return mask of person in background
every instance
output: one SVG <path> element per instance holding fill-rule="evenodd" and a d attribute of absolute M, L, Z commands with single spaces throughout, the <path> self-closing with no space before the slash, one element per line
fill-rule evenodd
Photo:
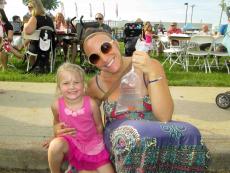
<path fill-rule="evenodd" d="M 47 26 L 55 30 L 53 20 L 47 15 L 46 15 L 44 7 L 41 1 L 42 0 L 30 0 L 30 4 L 32 8 L 32 17 L 30 17 L 29 21 L 24 26 L 23 32 L 26 34 L 30 35 L 31 34 L 36 30 L 44 26 Z M 31 40 L 29 46 L 28 51 L 31 52 L 33 59 L 34 62 L 31 62 L 31 64 L 34 64 L 35 62 L 35 57 L 37 57 L 36 60 L 37 63 L 35 64 L 36 66 L 37 67 L 33 66 L 33 69 L 35 73 L 44 73 L 49 72 L 49 60 L 48 51 L 46 56 L 41 57 L 41 54 L 39 54 L 39 41 L 35 40 Z"/>
<path fill-rule="evenodd" d="M 145 34 L 146 28 L 150 25 L 151 25 L 150 21 L 145 21 L 147 22 L 144 22 L 142 29 L 142 31 L 141 40 L 145 40 Z"/>
<path fill-rule="evenodd" d="M 100 26 L 98 27 L 101 28 L 107 31 L 107 32 L 112 33 L 112 30 L 110 26 L 104 23 L 104 18 L 103 14 L 99 13 L 98 12 L 95 16 L 95 20 L 99 23 Z"/>
<path fill-rule="evenodd" d="M 176 22 L 172 22 L 174 23 L 171 23 L 169 29 L 167 30 L 167 34 L 168 36 L 174 34 L 181 34 L 182 32 L 182 30 L 181 29 L 177 27 L 177 23 Z M 171 44 L 174 46 L 178 46 L 179 45 L 179 41 L 177 40 L 171 40 Z"/>
<path fill-rule="evenodd" d="M 228 16 L 228 23 L 226 24 L 221 25 L 218 32 L 217 37 L 223 35 L 221 36 L 225 36 L 225 35 L 227 32 L 228 27 L 230 27 L 230 16 Z M 222 52 L 227 52 L 227 48 L 225 46 L 221 45 L 217 46 L 217 51 Z"/>
<path fill-rule="evenodd" d="M 28 19 L 32 16 L 32 12 L 33 8 L 32 4 L 30 2 L 27 4 L 28 10 L 28 12 L 22 17 L 24 18 L 28 18 Z"/>
<path fill-rule="evenodd" d="M 86 94 L 94 98 L 99 105 L 103 104 L 103 108 L 105 120 L 104 140 L 109 151 L 117 173 L 156 172 L 177 172 L 190 173 L 196 170 L 196 172 L 206 172 L 209 161 L 208 151 L 202 140 L 201 134 L 197 128 L 187 122 L 173 121 L 172 118 L 174 108 L 173 104 L 173 100 L 171 96 L 166 75 L 162 66 L 158 60 L 150 58 L 147 53 L 140 51 L 135 51 L 132 57 L 123 57 L 120 51 L 118 42 L 112 39 L 111 34 L 95 28 L 89 28 L 84 35 L 83 48 L 89 62 L 97 67 L 101 71 L 89 80 Z M 128 100 L 126 105 L 131 105 L 118 111 L 118 100 L 123 97 L 124 92 L 120 86 L 123 77 L 131 70 L 133 65 L 135 73 L 138 77 L 138 83 L 141 87 L 141 100 L 136 107 L 131 106 L 133 99 Z M 78 132 L 67 127 L 57 124 L 54 129 L 56 136 Z"/>
<path fill-rule="evenodd" d="M 167 32 L 168 35 L 175 34 L 181 34 L 182 32 L 182 30 L 181 29 L 177 27 L 177 23 L 176 22 L 172 22 L 174 23 L 171 23 L 169 29 L 168 28 Z"/>
<path fill-rule="evenodd" d="M 63 14 L 60 12 L 58 12 L 55 17 L 55 23 L 54 21 L 55 29 L 56 32 L 58 36 L 59 33 L 67 33 L 67 23 L 65 19 Z M 66 40 L 65 42 L 62 38 L 64 37 L 58 38 L 60 37 L 57 37 L 58 41 L 57 39 L 57 45 L 62 47 L 63 48 L 64 56 L 64 61 L 68 60 L 67 59 L 67 56 L 68 48 L 69 45 Z"/>
<path fill-rule="evenodd" d="M 65 20 L 64 15 L 60 12 L 58 12 L 55 17 L 55 26 L 56 32 L 63 32 L 67 33 L 67 24 Z"/>
<path fill-rule="evenodd" d="M 0 64 L 1 62 L 0 67 L 1 67 L 3 71 L 7 69 L 8 55 L 7 53 L 9 50 L 10 49 L 9 46 L 11 43 L 13 39 L 13 27 L 10 22 L 9 22 L 4 10 L 4 5 L 5 7 L 6 2 L 5 0 L 1 0 L 0 3 Z"/>
<path fill-rule="evenodd" d="M 140 50 L 148 52 L 150 54 L 153 48 L 153 36 L 155 35 L 152 29 L 152 26 L 150 22 L 146 22 L 143 27 L 142 36 L 143 37 L 142 40 L 143 41 L 145 42 L 143 46 L 145 47 L 139 46 L 137 45 L 138 43 L 137 41 L 136 45 L 136 50 Z"/>
<path fill-rule="evenodd" d="M 77 169 L 79 173 L 92 170 L 97 170 L 98 173 L 114 173 L 112 166 L 109 159 L 109 154 L 105 147 L 103 140 L 103 126 L 101 116 L 100 109 L 95 101 L 90 97 L 85 95 L 85 85 L 84 87 L 85 80 L 85 76 L 83 69 L 79 66 L 75 64 L 68 63 L 64 63 L 58 68 L 57 73 L 57 84 L 56 88 L 57 92 L 57 97 L 51 107 L 53 114 L 53 126 L 61 122 L 71 128 L 76 129 L 76 134 L 74 137 L 70 135 L 65 135 L 54 138 L 51 142 L 48 149 L 48 160 L 51 173 L 61 173 L 60 171 L 63 160 L 68 160 L 69 164 Z"/>
<path fill-rule="evenodd" d="M 212 34 L 209 30 L 209 28 L 207 24 L 203 24 L 202 27 L 201 31 L 195 35 L 208 36 L 212 36 Z M 204 50 L 203 51 L 209 48 L 210 48 L 211 44 L 212 43 L 205 43 L 200 45 L 200 50 Z"/>
<path fill-rule="evenodd" d="M 1 65 L 3 70 L 7 68 L 8 59 L 8 55 L 9 53 L 13 53 L 15 56 L 16 57 L 22 60 L 26 60 L 24 59 L 26 58 L 23 52 L 22 54 L 20 51 L 24 45 L 28 45 L 27 44 L 26 40 L 24 44 L 23 44 L 21 35 L 14 36 L 13 35 L 13 27 L 7 19 L 7 18 L 3 9 L 0 9 L 1 14 L 0 25 L 5 31 L 2 35 L 3 36 L 0 36 L 2 40 L 2 44 L 0 56 L 1 58 Z M 6 38 L 4 37 L 8 35 L 8 37 Z M 10 38 L 13 36 L 13 40 Z"/>
<path fill-rule="evenodd" d="M 14 34 L 21 34 L 21 33 L 22 29 L 21 31 L 22 27 L 21 29 L 22 25 L 22 22 L 20 18 L 21 17 L 16 15 L 12 17 L 12 21 L 13 19 L 12 23 Z"/>
<path fill-rule="evenodd" d="M 209 29 L 209 26 L 207 24 L 203 24 L 202 27 L 201 31 L 198 33 L 196 34 L 201 35 L 212 35 L 212 34 Z"/>

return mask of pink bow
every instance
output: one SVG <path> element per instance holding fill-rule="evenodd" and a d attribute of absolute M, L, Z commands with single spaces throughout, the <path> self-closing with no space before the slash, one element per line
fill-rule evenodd
<path fill-rule="evenodd" d="M 67 108 L 65 108 L 64 111 L 66 115 L 69 115 L 75 117 L 79 115 L 86 113 L 85 112 L 84 108 L 81 109 L 76 111 L 73 111 Z"/>

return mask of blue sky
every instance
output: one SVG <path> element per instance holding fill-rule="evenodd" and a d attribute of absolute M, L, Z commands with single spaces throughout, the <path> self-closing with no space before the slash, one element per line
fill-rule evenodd
<path fill-rule="evenodd" d="M 187 21 L 190 22 L 191 18 L 191 5 L 195 5 L 193 9 L 193 16 L 192 21 L 198 23 L 200 22 L 205 23 L 210 23 L 216 25 L 218 25 L 220 17 L 221 9 L 218 4 L 219 4 L 221 0 L 61 0 L 64 4 L 65 13 L 66 17 L 72 17 L 76 15 L 75 8 L 75 3 L 76 1 L 78 12 L 78 18 L 83 14 L 85 19 L 93 19 L 96 12 L 104 12 L 103 7 L 103 2 L 105 7 L 105 19 L 108 20 L 133 20 L 133 21 L 139 17 L 145 21 L 157 21 L 170 22 L 174 21 L 179 22 L 185 22 L 186 7 L 183 3 L 188 2 L 188 13 Z M 17 14 L 22 17 L 27 11 L 27 8 L 22 4 L 22 0 L 7 0 L 7 4 L 5 8 L 8 17 L 11 19 L 12 16 Z M 227 19 L 226 14 L 223 15 L 222 23 L 226 23 Z M 92 18 L 90 15 L 89 4 L 91 4 L 92 8 Z M 116 4 L 118 4 L 118 18 L 116 15 Z M 225 0 L 229 6 L 230 4 L 230 0 Z M 61 7 L 55 11 L 61 11 Z M 56 12 L 51 12 L 54 14 Z"/>

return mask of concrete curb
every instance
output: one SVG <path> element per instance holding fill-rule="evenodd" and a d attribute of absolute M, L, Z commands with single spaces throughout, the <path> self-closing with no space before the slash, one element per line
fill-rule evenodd
<path fill-rule="evenodd" d="M 32 173 L 48 173 L 47 151 L 42 148 L 42 143 L 52 135 L 52 114 L 50 110 L 50 105 L 54 97 L 55 84 L 51 83 L 34 83 L 12 82 L 0 82 L 0 165 L 0 173 L 23 173 L 27 172 Z M 215 98 L 217 94 L 230 90 L 230 88 L 216 87 L 170 87 L 171 93 L 175 103 L 174 120 L 189 122 L 197 127 L 200 131 L 208 148 L 209 148 L 212 159 L 211 164 L 209 168 L 209 172 L 230 173 L 230 120 L 230 110 L 222 110 L 215 105 Z"/>

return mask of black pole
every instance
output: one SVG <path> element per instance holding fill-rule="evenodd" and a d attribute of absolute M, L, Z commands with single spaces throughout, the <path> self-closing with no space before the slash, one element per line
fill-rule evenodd
<path fill-rule="evenodd" d="M 186 5 L 186 11 L 185 22 L 185 26 L 187 22 L 187 17 L 188 7 L 188 3 L 183 4 Z"/>

